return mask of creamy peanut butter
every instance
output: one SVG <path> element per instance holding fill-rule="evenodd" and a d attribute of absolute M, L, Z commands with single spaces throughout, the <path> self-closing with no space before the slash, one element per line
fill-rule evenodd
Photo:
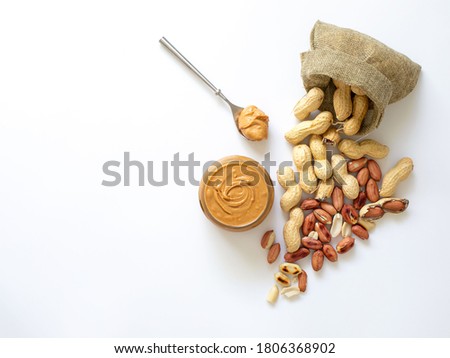
<path fill-rule="evenodd" d="M 212 221 L 228 229 L 242 231 L 254 227 L 264 220 L 271 208 L 273 201 L 273 188 L 271 180 L 264 168 L 255 161 L 249 158 L 237 156 L 225 158 L 219 161 L 217 165 L 212 165 L 205 174 L 201 184 L 199 193 L 201 206 L 204 211 L 206 216 Z"/>
<path fill-rule="evenodd" d="M 268 125 L 269 117 L 257 107 L 252 105 L 243 109 L 238 118 L 238 127 L 242 134 L 248 139 L 254 141 L 259 141 L 268 138 Z"/>

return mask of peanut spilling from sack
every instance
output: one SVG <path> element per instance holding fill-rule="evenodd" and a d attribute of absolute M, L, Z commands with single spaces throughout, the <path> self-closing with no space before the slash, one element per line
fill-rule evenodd
<path fill-rule="evenodd" d="M 333 104 L 336 114 L 336 118 L 340 121 L 347 119 L 352 113 L 351 87 L 341 81 L 333 80 L 333 82 L 336 87 L 333 98 Z"/>
<path fill-rule="evenodd" d="M 355 135 L 359 132 L 362 122 L 366 115 L 368 110 L 369 104 L 369 100 L 367 96 L 363 95 L 355 95 L 353 99 L 352 115 L 349 119 L 344 122 L 343 129 L 344 133 L 349 136 Z"/>
<path fill-rule="evenodd" d="M 311 120 L 303 121 L 298 124 L 285 134 L 285 138 L 289 143 L 294 144 L 298 144 L 311 134 L 321 134 L 325 132 L 330 126 L 333 120 L 333 116 L 331 112 L 321 112 L 315 119 Z"/>
<path fill-rule="evenodd" d="M 367 240 L 376 236 L 372 231 L 385 214 L 402 214 L 408 207 L 409 203 L 407 199 L 394 197 L 398 186 L 412 173 L 413 165 L 411 158 L 406 157 L 399 160 L 384 176 L 377 160 L 385 158 L 389 153 L 389 147 L 372 139 L 358 140 L 354 138 L 341 138 L 341 136 L 352 136 L 358 133 L 372 104 L 369 98 L 361 88 L 336 80 L 332 80 L 336 88 L 333 99 L 335 118 L 331 112 L 319 112 L 314 118 L 308 119 L 320 109 L 325 94 L 321 88 L 313 88 L 294 106 L 294 114 L 301 121 L 285 134 L 285 139 L 293 145 L 292 158 L 298 172 L 298 184 L 295 180 L 294 170 L 288 166 L 278 173 L 278 181 L 285 191 L 279 202 L 284 212 L 289 212 L 289 217 L 284 226 L 283 233 L 285 245 L 284 263 L 279 266 L 279 271 L 275 273 L 275 286 L 270 290 L 267 300 L 273 304 L 280 294 L 288 299 L 306 291 L 307 273 L 297 264 L 303 260 L 309 260 L 313 271 L 319 271 L 326 265 L 336 262 L 339 256 L 354 250 L 358 240 Z M 269 262 L 279 255 L 272 231 L 264 235 L 261 246 L 272 251 Z"/>
<path fill-rule="evenodd" d="M 315 87 L 308 92 L 305 96 L 301 98 L 295 106 L 293 111 L 296 118 L 300 120 L 305 120 L 310 114 L 310 113 L 318 109 L 322 103 L 324 98 L 324 92 L 319 88 Z"/>

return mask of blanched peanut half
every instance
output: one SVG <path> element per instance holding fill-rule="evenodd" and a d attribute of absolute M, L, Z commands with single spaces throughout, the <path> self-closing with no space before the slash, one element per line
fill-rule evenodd
<path fill-rule="evenodd" d="M 279 295 L 279 290 L 277 284 L 273 285 L 271 289 L 270 289 L 266 299 L 269 303 L 273 304 L 276 302 Z"/>
<path fill-rule="evenodd" d="M 334 215 L 332 225 L 330 231 L 330 233 L 333 238 L 339 235 L 341 232 L 343 221 L 342 215 L 339 213 L 338 213 Z"/>
<path fill-rule="evenodd" d="M 276 272 L 274 276 L 277 283 L 281 285 L 282 286 L 287 287 L 291 285 L 291 280 L 284 274 L 280 272 Z"/>
<path fill-rule="evenodd" d="M 300 294 L 300 290 L 298 286 L 289 286 L 291 287 L 286 287 L 281 290 L 281 295 L 283 295 L 287 298 L 291 298 Z"/>
<path fill-rule="evenodd" d="M 341 236 L 344 237 L 351 236 L 352 234 L 352 227 L 349 223 L 345 222 L 344 222 L 342 226 L 341 232 Z"/>
<path fill-rule="evenodd" d="M 298 264 L 285 262 L 281 264 L 280 264 L 279 268 L 281 272 L 291 275 L 295 276 L 302 272 L 302 270 Z"/>

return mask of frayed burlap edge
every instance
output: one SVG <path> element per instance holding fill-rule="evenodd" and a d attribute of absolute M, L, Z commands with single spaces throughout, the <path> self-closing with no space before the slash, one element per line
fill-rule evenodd
<path fill-rule="evenodd" d="M 332 100 L 334 86 L 330 80 L 332 78 L 342 81 L 348 84 L 357 86 L 364 90 L 368 96 L 373 102 L 373 107 L 368 112 L 362 124 L 358 134 L 363 135 L 377 128 L 381 120 L 385 108 L 388 103 L 392 93 L 392 87 L 390 81 L 380 72 L 370 65 L 351 56 L 341 52 L 326 49 L 306 52 L 301 54 L 302 68 L 302 78 L 306 90 L 316 87 L 322 88 L 326 95 L 323 103 L 320 109 L 334 112 Z M 331 84 L 333 87 L 328 89 Z"/>

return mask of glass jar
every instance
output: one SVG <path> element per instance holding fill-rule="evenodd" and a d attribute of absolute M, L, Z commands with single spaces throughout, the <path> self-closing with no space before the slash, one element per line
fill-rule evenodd
<path fill-rule="evenodd" d="M 272 208 L 274 197 L 273 183 L 264 167 L 256 161 L 247 157 L 235 155 L 222 158 L 207 168 L 203 175 L 199 190 L 199 198 L 201 207 L 204 213 L 209 220 L 222 228 L 233 231 L 245 231 L 254 228 L 264 220 Z"/>

